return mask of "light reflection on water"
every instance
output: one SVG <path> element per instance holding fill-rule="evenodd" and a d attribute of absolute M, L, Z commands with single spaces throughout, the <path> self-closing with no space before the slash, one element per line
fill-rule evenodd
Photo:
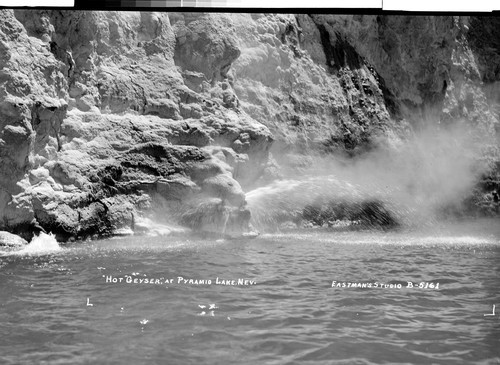
<path fill-rule="evenodd" d="M 307 230 L 263 235 L 255 239 L 217 241 L 192 238 L 148 238 L 133 237 L 74 244 L 55 252 L 0 256 L 0 362 L 7 364 L 31 363 L 46 364 L 147 364 L 358 364 L 407 363 L 417 364 L 496 363 L 500 360 L 500 315 L 487 317 L 495 303 L 500 310 L 500 231 L 495 221 L 446 225 L 419 231 L 390 231 L 331 232 L 323 230 Z M 331 288 L 332 280 L 339 282 L 401 283 L 402 288 Z M 128 278 L 173 278 L 173 283 L 162 284 L 106 283 L 106 276 Z M 257 281 L 256 285 L 238 286 L 215 285 L 218 276 L 219 280 L 243 278 Z M 407 281 L 440 283 L 439 290 L 406 288 Z M 211 280 L 213 285 L 177 284 L 178 275 L 186 279 Z M 213 303 L 217 308 L 208 310 Z"/>

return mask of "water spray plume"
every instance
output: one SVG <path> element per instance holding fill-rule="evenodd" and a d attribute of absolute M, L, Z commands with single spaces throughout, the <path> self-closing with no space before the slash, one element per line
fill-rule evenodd
<path fill-rule="evenodd" d="M 39 236 L 34 236 L 30 243 L 26 245 L 19 249 L 11 250 L 6 252 L 0 251 L 0 254 L 13 255 L 37 255 L 35 256 L 42 255 L 53 253 L 62 250 L 54 235 L 51 233 L 47 234 L 40 232 Z"/>
<path fill-rule="evenodd" d="M 456 126 L 448 128 L 429 127 L 404 140 L 388 137 L 380 147 L 366 154 L 353 159 L 341 160 L 330 157 L 315 158 L 308 167 L 294 173 L 303 177 L 293 177 L 274 182 L 267 186 L 258 188 L 247 193 L 246 198 L 253 217 L 253 224 L 260 229 L 277 225 L 281 222 L 290 221 L 297 223 L 303 218 L 319 217 L 315 223 L 333 225 L 334 221 L 343 220 L 358 221 L 361 225 L 376 226 L 390 226 L 399 225 L 410 226 L 432 224 L 440 218 L 440 214 L 448 207 L 459 207 L 470 192 L 486 168 L 479 161 L 481 146 L 474 142 L 477 138 L 465 126 Z"/>

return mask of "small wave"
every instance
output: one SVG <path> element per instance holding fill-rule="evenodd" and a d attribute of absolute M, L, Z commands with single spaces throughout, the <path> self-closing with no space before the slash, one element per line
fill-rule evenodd
<path fill-rule="evenodd" d="M 20 250 L 12 253 L 12 254 L 27 255 L 38 255 L 55 252 L 62 250 L 62 249 L 52 233 L 46 234 L 42 232 L 37 236 L 33 237 L 30 243 Z"/>

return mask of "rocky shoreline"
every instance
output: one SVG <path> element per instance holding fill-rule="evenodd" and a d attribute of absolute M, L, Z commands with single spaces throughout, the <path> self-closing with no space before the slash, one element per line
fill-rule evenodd
<path fill-rule="evenodd" d="M 446 123 L 464 119 L 489 135 L 499 136 L 498 70 L 500 51 L 496 44 L 489 44 L 498 20 L 488 18 L 483 23 L 469 17 L 427 17 L 320 15 L 115 12 L 28 10 L 0 10 L 0 230 L 16 233 L 29 241 L 37 231 L 53 232 L 60 241 L 141 231 L 141 220 L 152 219 L 159 224 L 186 227 L 192 230 L 236 236 L 253 231 L 244 192 L 279 178 L 299 164 L 294 156 L 319 153 L 354 157 L 376 148 L 397 146 L 423 119 Z M 494 142 L 484 145 L 488 169 L 469 201 L 472 209 L 480 210 L 493 190 L 500 188 L 500 150 Z"/>

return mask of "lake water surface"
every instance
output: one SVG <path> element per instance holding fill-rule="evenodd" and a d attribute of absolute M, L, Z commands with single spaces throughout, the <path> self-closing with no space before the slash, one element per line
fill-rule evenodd
<path fill-rule="evenodd" d="M 214 240 L 162 237 L 133 237 L 78 243 L 61 247 L 43 241 L 19 254 L 0 253 L 0 364 L 379 364 L 394 363 L 417 364 L 500 364 L 500 226 L 496 220 L 441 225 L 420 230 L 336 232 L 315 229 L 262 235 L 254 239 Z"/>

